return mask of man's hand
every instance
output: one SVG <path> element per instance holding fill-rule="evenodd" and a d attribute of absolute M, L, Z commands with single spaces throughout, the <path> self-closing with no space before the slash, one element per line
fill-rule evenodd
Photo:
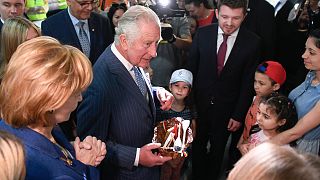
<path fill-rule="evenodd" d="M 140 164 L 147 167 L 151 167 L 161 165 L 168 161 L 172 159 L 171 157 L 165 157 L 157 154 L 153 154 L 152 151 L 152 149 L 156 149 L 160 147 L 162 145 L 159 143 L 150 143 L 146 145 L 142 147 L 141 146 L 139 160 L 139 164 Z"/>
<path fill-rule="evenodd" d="M 174 97 L 170 92 L 163 88 L 159 88 L 157 91 L 157 95 L 158 99 L 160 102 L 161 106 L 160 108 L 165 111 L 170 109 L 172 104 L 174 100 Z"/>
<path fill-rule="evenodd" d="M 228 130 L 232 132 L 233 132 L 239 129 L 241 125 L 241 123 L 231 118 L 230 119 L 228 125 Z"/>

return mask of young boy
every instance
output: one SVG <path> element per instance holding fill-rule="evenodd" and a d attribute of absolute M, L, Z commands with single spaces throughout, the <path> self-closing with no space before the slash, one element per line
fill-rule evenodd
<path fill-rule="evenodd" d="M 254 89 L 256 93 L 256 96 L 255 96 L 252 104 L 247 113 L 243 133 L 238 143 L 238 147 L 241 153 L 244 150 L 240 145 L 247 141 L 249 137 L 250 134 L 259 131 L 255 128 L 258 128 L 256 121 L 256 115 L 258 107 L 261 97 L 267 96 L 274 92 L 278 91 L 285 81 L 286 79 L 286 72 L 282 65 L 280 63 L 273 61 L 268 61 L 261 63 L 256 70 L 255 74 L 254 85 Z"/>

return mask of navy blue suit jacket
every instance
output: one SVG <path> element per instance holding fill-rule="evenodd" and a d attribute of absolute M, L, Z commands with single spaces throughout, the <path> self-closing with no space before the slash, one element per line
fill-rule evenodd
<path fill-rule="evenodd" d="M 133 78 L 123 64 L 116 57 L 111 50 L 110 45 L 99 58 L 93 68 L 94 76 L 93 81 L 84 94 L 84 98 L 78 109 L 77 116 L 77 131 L 79 136 L 83 138 L 90 134 L 106 142 L 108 152 L 107 157 L 101 168 L 101 178 L 110 180 L 115 179 L 135 179 L 139 180 L 144 179 L 159 179 L 159 167 L 148 168 L 140 166 L 135 168 L 134 163 L 137 149 L 151 142 L 153 137 L 155 120 L 155 108 L 151 91 L 151 85 L 148 83 L 149 95 L 149 103 L 141 93 Z"/>
<path fill-rule="evenodd" d="M 99 171 L 94 167 L 85 165 L 77 160 L 72 160 L 73 165 L 69 165 L 64 161 L 59 159 L 64 156 L 58 146 L 52 143 L 49 139 L 38 133 L 28 128 L 20 128 L 16 129 L 8 125 L 2 120 L 0 120 L 0 129 L 8 132 L 13 134 L 19 138 L 23 143 L 25 148 L 26 156 L 26 180 L 30 179 L 31 180 L 58 179 L 84 179 L 84 177 L 94 180 L 99 179 Z M 65 148 L 71 153 L 73 157 L 76 157 L 74 149 L 58 128 L 53 128 L 52 134 L 55 139 L 61 146 Z"/>
<path fill-rule="evenodd" d="M 260 39 L 258 36 L 242 27 L 239 30 L 236 40 L 225 65 L 219 77 L 217 73 L 217 46 L 218 24 L 212 24 L 198 29 L 193 41 L 190 54 L 190 58 L 188 62 L 188 69 L 190 69 L 194 76 L 194 81 L 193 92 L 195 96 L 195 101 L 200 119 L 204 123 L 209 123 L 217 128 L 226 127 L 230 118 L 232 118 L 238 121 L 243 121 L 246 115 L 248 108 L 252 102 L 253 92 L 253 83 L 254 75 L 261 52 L 261 44 Z M 214 108 L 216 111 L 209 111 L 208 108 Z M 206 126 L 209 124 L 204 124 L 202 125 Z"/>
<path fill-rule="evenodd" d="M 50 17 L 43 21 L 41 26 L 42 34 L 56 38 L 58 40 L 63 44 L 67 44 L 76 47 L 82 51 L 82 49 L 75 29 L 68 13 L 68 10 L 66 9 Z M 94 64 L 98 58 L 108 45 L 111 44 L 113 39 L 111 29 L 108 18 L 94 12 L 92 12 L 89 19 L 88 19 L 90 35 L 90 43 L 91 47 L 89 60 Z"/>

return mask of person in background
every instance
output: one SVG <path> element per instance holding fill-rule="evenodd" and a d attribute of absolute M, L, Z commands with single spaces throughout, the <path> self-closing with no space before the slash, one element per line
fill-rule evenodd
<path fill-rule="evenodd" d="M 66 0 L 48 0 L 48 3 L 49 9 L 47 13 L 47 17 L 49 17 L 67 8 L 68 6 Z"/>
<path fill-rule="evenodd" d="M 239 129 L 251 104 L 254 92 L 252 87 L 255 71 L 260 58 L 261 46 L 261 42 L 259 37 L 241 25 L 245 18 L 248 3 L 247 0 L 222 0 L 218 2 L 218 8 L 215 15 L 218 19 L 218 24 L 214 23 L 198 29 L 193 41 L 188 62 L 188 69 L 194 74 L 193 91 L 195 104 L 199 118 L 197 122 L 196 131 L 196 136 L 192 145 L 193 151 L 192 162 L 194 179 L 217 179 L 221 170 L 225 149 L 230 133 Z M 208 142 L 210 142 L 210 147 L 208 148 Z"/>
<path fill-rule="evenodd" d="M 82 1 L 76 0 L 67 0 L 68 8 L 50 17 L 43 21 L 41 26 L 42 34 L 48 36 L 55 38 L 61 42 L 61 43 L 70 45 L 77 48 L 83 52 L 90 60 L 93 65 L 95 62 L 108 45 L 112 43 L 112 36 L 110 24 L 108 18 L 101 15 L 95 12 L 93 12 L 95 7 L 97 6 L 97 0 L 86 0 Z"/>
<path fill-rule="evenodd" d="M 82 100 L 81 92 L 88 87 L 92 80 L 92 72 L 91 63 L 82 52 L 72 46 L 62 45 L 55 39 L 48 37 L 37 37 L 21 44 L 13 55 L 6 69 L 0 88 L 0 113 L 1 111 L 0 129 L 13 134 L 19 138 L 23 142 L 26 153 L 26 179 L 99 179 L 99 173 L 95 166 L 99 165 L 106 155 L 106 147 L 104 143 L 96 138 L 91 136 L 86 137 L 82 142 L 76 137 L 73 147 L 56 124 L 68 120 L 71 112 L 77 107 L 78 102 Z"/>
<path fill-rule="evenodd" d="M 196 31 L 198 28 L 198 24 L 195 17 L 190 16 L 189 15 L 188 20 L 190 27 L 190 32 L 193 40 L 194 34 L 195 36 Z"/>
<path fill-rule="evenodd" d="M 320 141 L 320 95 L 319 91 L 320 85 L 320 29 L 316 29 L 311 31 L 305 44 L 305 51 L 302 57 L 304 61 L 305 68 L 309 70 L 309 72 L 306 77 L 305 81 L 289 93 L 289 97 L 293 102 L 297 110 L 298 118 L 298 123 L 292 128 L 279 134 L 270 140 L 272 143 L 281 144 L 279 145 L 287 144 L 293 141 L 297 140 L 297 149 L 301 151 L 315 154 L 319 155 Z"/>
<path fill-rule="evenodd" d="M 4 22 L 7 18 L 19 16 L 23 16 L 25 9 L 25 1 L 23 0 L 0 0 L 0 33 Z"/>
<path fill-rule="evenodd" d="M 39 27 L 41 27 L 41 22 L 47 18 L 47 15 L 46 15 L 49 9 L 48 0 L 25 0 L 26 2 L 25 13 L 28 19 L 34 23 Z"/>
<path fill-rule="evenodd" d="M 108 17 L 111 22 L 110 25 L 111 23 L 112 33 L 114 37 L 115 34 L 115 29 L 118 25 L 118 22 L 119 20 L 127 9 L 127 7 L 125 3 L 118 4 L 114 3 L 113 3 L 109 9 L 108 13 Z"/>
<path fill-rule="evenodd" d="M 192 16 L 196 17 L 199 28 L 200 27 L 211 24 L 212 23 L 216 23 L 217 21 L 217 17 L 216 17 L 214 8 L 213 8 L 209 5 L 208 0 L 185 0 L 185 7 L 187 11 L 188 11 L 190 16 Z"/>
<path fill-rule="evenodd" d="M 277 93 L 271 93 L 270 95 L 262 97 L 258 107 L 256 118 L 258 125 L 261 130 L 250 135 L 247 141 L 242 141 L 244 142 L 238 146 L 243 156 L 245 154 L 255 147 L 268 140 L 280 133 L 291 128 L 296 124 L 297 120 L 297 116 L 295 108 L 292 102 L 285 96 L 281 95 Z"/>
<path fill-rule="evenodd" d="M 0 179 L 3 180 L 24 180 L 25 178 L 26 171 L 25 166 L 25 153 L 23 145 L 20 140 L 13 135 L 4 131 L 0 131 Z"/>
<path fill-rule="evenodd" d="M 160 21 L 157 15 L 149 8 L 138 5 L 129 8 L 119 20 L 116 32 L 114 43 L 107 48 L 99 58 L 93 67 L 94 75 L 93 82 L 88 88 L 84 94 L 84 98 L 78 109 L 77 114 L 78 119 L 77 126 L 77 133 L 82 139 L 88 135 L 94 135 L 106 142 L 107 144 L 109 155 L 100 167 L 102 179 L 112 180 L 115 179 L 138 180 L 142 179 L 155 180 L 160 179 L 159 166 L 172 158 L 170 157 L 163 157 L 151 151 L 160 147 L 161 143 L 151 143 L 153 138 L 156 119 L 155 101 L 159 100 L 163 110 L 170 109 L 173 99 L 173 95 L 163 88 L 152 87 L 149 79 L 147 79 L 143 69 L 148 67 L 152 58 L 156 56 L 156 51 L 158 43 L 160 39 Z"/>
<path fill-rule="evenodd" d="M 12 55 L 16 50 L 18 46 L 24 42 L 29 40 L 33 38 L 41 36 L 41 33 L 39 28 L 35 26 L 32 22 L 25 18 L 21 17 L 14 17 L 6 20 L 3 26 L 2 33 L 1 32 L 0 55 L 1 62 L 0 71 L 0 79 L 2 79 L 4 74 L 4 71 Z"/>
<path fill-rule="evenodd" d="M 263 143 L 257 147 L 252 150 L 237 162 L 235 166 L 230 173 L 227 180 L 282 180 L 288 179 L 301 180 L 316 180 L 320 179 L 320 158 L 314 155 L 296 152 L 293 148 L 286 146 L 279 146 L 269 143 Z"/>

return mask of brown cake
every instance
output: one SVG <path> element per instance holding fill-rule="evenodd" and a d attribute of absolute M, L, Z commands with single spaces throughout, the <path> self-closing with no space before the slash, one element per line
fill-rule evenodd
<path fill-rule="evenodd" d="M 183 148 L 183 149 L 176 147 L 175 149 L 174 144 L 178 136 L 178 132 L 180 129 L 180 138 L 182 143 L 183 141 L 183 130 L 182 123 L 183 119 L 179 117 L 176 118 L 174 118 L 162 121 L 158 123 L 154 130 L 154 133 L 153 142 L 161 143 L 161 147 L 159 149 L 160 154 L 164 156 L 170 156 L 173 158 L 175 158 L 182 155 L 183 156 L 187 156 L 186 152 L 185 151 L 192 141 L 192 132 L 189 126 L 187 130 L 186 129 L 185 145 L 181 147 Z"/>

